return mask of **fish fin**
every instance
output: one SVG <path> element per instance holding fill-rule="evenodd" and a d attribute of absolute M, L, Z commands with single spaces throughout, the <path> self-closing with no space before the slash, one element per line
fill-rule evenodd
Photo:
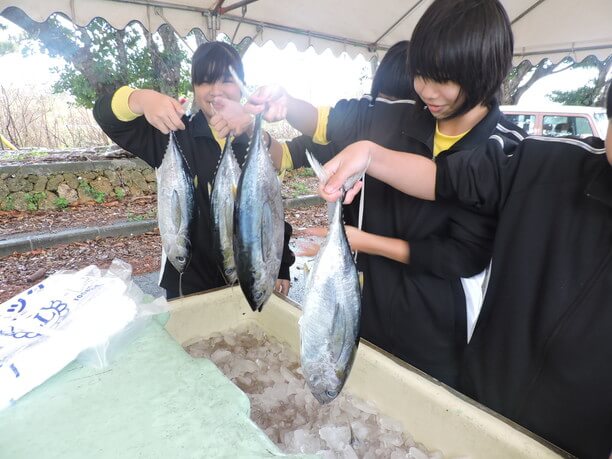
<path fill-rule="evenodd" d="M 323 167 L 319 161 L 307 150 L 305 150 L 305 154 L 308 161 L 315 174 L 321 183 L 326 183 L 330 177 L 327 172 Z"/>
<path fill-rule="evenodd" d="M 237 194 L 237 185 L 232 185 L 232 189 L 231 190 L 233 198 L 235 199 Z"/>
<path fill-rule="evenodd" d="M 212 186 L 210 182 L 207 183 L 208 195 L 210 196 L 212 193 Z"/>
<path fill-rule="evenodd" d="M 193 182 L 195 188 L 199 187 L 198 186 L 198 177 L 199 176 L 195 175 Z M 209 192 L 210 194 L 210 190 L 209 188 Z"/>

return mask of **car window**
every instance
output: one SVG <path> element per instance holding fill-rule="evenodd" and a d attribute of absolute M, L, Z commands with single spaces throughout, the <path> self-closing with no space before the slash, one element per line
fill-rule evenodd
<path fill-rule="evenodd" d="M 595 113 L 594 116 L 598 131 L 598 136 L 601 138 L 605 138 L 607 132 L 608 126 L 608 122 L 607 115 L 604 113 Z"/>
<path fill-rule="evenodd" d="M 535 124 L 536 116 L 527 114 L 505 114 L 505 117 L 510 121 L 527 132 L 530 136 L 531 135 L 535 134 Z"/>
<path fill-rule="evenodd" d="M 593 136 L 594 134 L 590 124 L 587 118 L 580 116 L 575 117 L 575 124 L 576 128 L 575 131 L 575 135 L 583 138 L 586 137 Z"/>
<path fill-rule="evenodd" d="M 575 136 L 586 137 L 594 135 L 587 117 L 582 116 L 545 115 L 543 118 L 543 135 L 548 136 L 560 137 L 561 136 Z"/>

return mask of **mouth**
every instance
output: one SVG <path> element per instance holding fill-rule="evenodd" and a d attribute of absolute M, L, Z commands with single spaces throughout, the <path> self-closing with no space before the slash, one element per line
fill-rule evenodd
<path fill-rule="evenodd" d="M 439 105 L 435 105 L 427 104 L 427 106 L 430 112 L 433 113 L 438 113 L 442 111 L 444 107 L 445 106 Z"/>

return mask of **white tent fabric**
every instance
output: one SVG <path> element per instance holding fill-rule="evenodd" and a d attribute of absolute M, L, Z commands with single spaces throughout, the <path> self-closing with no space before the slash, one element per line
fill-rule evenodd
<path fill-rule="evenodd" d="M 0 0 L 0 12 L 11 5 L 19 7 L 35 20 L 44 21 L 53 12 L 62 12 L 79 25 L 84 25 L 97 16 L 103 17 L 116 28 L 122 28 L 131 21 L 137 20 L 150 30 L 155 30 L 164 23 L 169 23 L 183 36 L 195 27 L 201 29 L 209 40 L 219 32 L 225 33 L 238 42 L 249 35 L 260 45 L 270 40 L 282 48 L 292 41 L 301 51 L 311 45 L 318 53 L 330 48 L 336 55 L 344 51 L 353 57 L 360 53 L 367 57 L 378 50 L 384 50 L 397 41 L 409 38 L 416 22 L 433 0 L 224 0 Z M 556 62 L 569 55 L 578 61 L 589 55 L 604 59 L 612 53 L 612 0 L 502 0 L 512 22 L 515 36 L 515 64 L 527 59 L 535 63 L 546 57 Z M 215 14 L 215 7 L 226 8 L 247 3 L 244 19 L 242 6 Z"/>

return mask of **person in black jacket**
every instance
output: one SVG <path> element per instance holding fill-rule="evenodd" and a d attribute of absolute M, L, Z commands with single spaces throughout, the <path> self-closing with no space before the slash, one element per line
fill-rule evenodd
<path fill-rule="evenodd" d="M 510 143 L 494 137 L 480 148 L 440 159 L 435 163 L 420 156 L 391 151 L 368 142 L 354 144 L 333 158 L 325 167 L 333 176 L 321 190 L 324 197 L 333 201 L 341 194 L 338 190 L 346 178 L 367 168 L 367 173 L 405 192 L 422 198 L 454 202 L 497 219 L 491 276 L 482 311 L 465 354 L 460 389 L 477 400 L 581 458 L 607 458 L 612 451 L 612 349 L 610 342 L 612 315 L 612 86 L 607 98 L 609 123 L 605 149 L 602 139 L 531 137 L 519 143 Z M 358 185 L 346 195 L 351 201 L 359 189 Z"/>
<path fill-rule="evenodd" d="M 361 336 L 451 386 L 457 386 L 459 364 L 482 300 L 484 270 L 490 262 L 492 239 L 489 229 L 495 224 L 493 219 L 456 205 L 426 202 L 403 194 L 372 177 L 366 177 L 361 230 L 355 215 L 347 214 L 348 232 L 352 248 L 358 251 L 358 268 L 363 274 Z M 332 141 L 340 148 L 365 139 L 394 150 L 415 152 L 427 159 L 448 157 L 461 150 L 478 148 L 492 135 L 513 141 L 521 140 L 524 133 L 504 118 L 497 105 L 496 95 L 511 65 L 513 38 L 507 14 L 499 2 L 494 0 L 435 0 L 421 18 L 410 41 L 409 65 L 401 61 L 399 82 L 412 91 L 412 83 L 418 96 L 416 102 L 362 99 L 338 102 L 333 108 L 318 108 L 293 98 L 279 88 L 261 88 L 246 106 L 253 114 L 265 110 L 264 116 L 272 120 L 286 117 L 292 125 L 318 142 Z"/>
<path fill-rule="evenodd" d="M 177 100 L 152 90 L 137 90 L 127 87 L 120 88 L 113 94 L 99 99 L 94 108 L 94 117 L 106 134 L 121 147 L 145 160 L 152 167 L 160 167 L 169 139 L 169 132 L 175 131 L 179 147 L 193 176 L 196 189 L 196 216 L 190 229 L 192 253 L 190 262 L 182 277 L 182 290 L 186 295 L 226 285 L 214 254 L 211 227 L 209 187 L 213 182 L 222 149 L 229 131 L 223 119 L 215 115 L 214 97 L 221 95 L 239 102 L 241 95 L 239 87 L 227 70 L 230 65 L 235 69 L 240 78 L 244 78 L 243 66 L 239 55 L 230 45 L 220 42 L 210 42 L 199 46 L 192 57 L 192 81 L 196 104 L 200 108 L 196 114 L 188 117 Z M 295 258 L 287 245 L 292 231 L 290 224 L 285 223 L 285 243 L 279 276 L 275 289 L 286 295 L 289 289 L 289 268 Z M 179 274 L 169 262 L 165 261 L 162 265 L 161 286 L 165 288 L 168 299 L 177 297 L 179 293 Z M 249 139 L 246 133 L 233 138 L 232 146 L 238 161 L 242 164 L 246 156 Z M 276 166 L 280 165 L 281 146 L 266 133 L 264 137 Z"/>

